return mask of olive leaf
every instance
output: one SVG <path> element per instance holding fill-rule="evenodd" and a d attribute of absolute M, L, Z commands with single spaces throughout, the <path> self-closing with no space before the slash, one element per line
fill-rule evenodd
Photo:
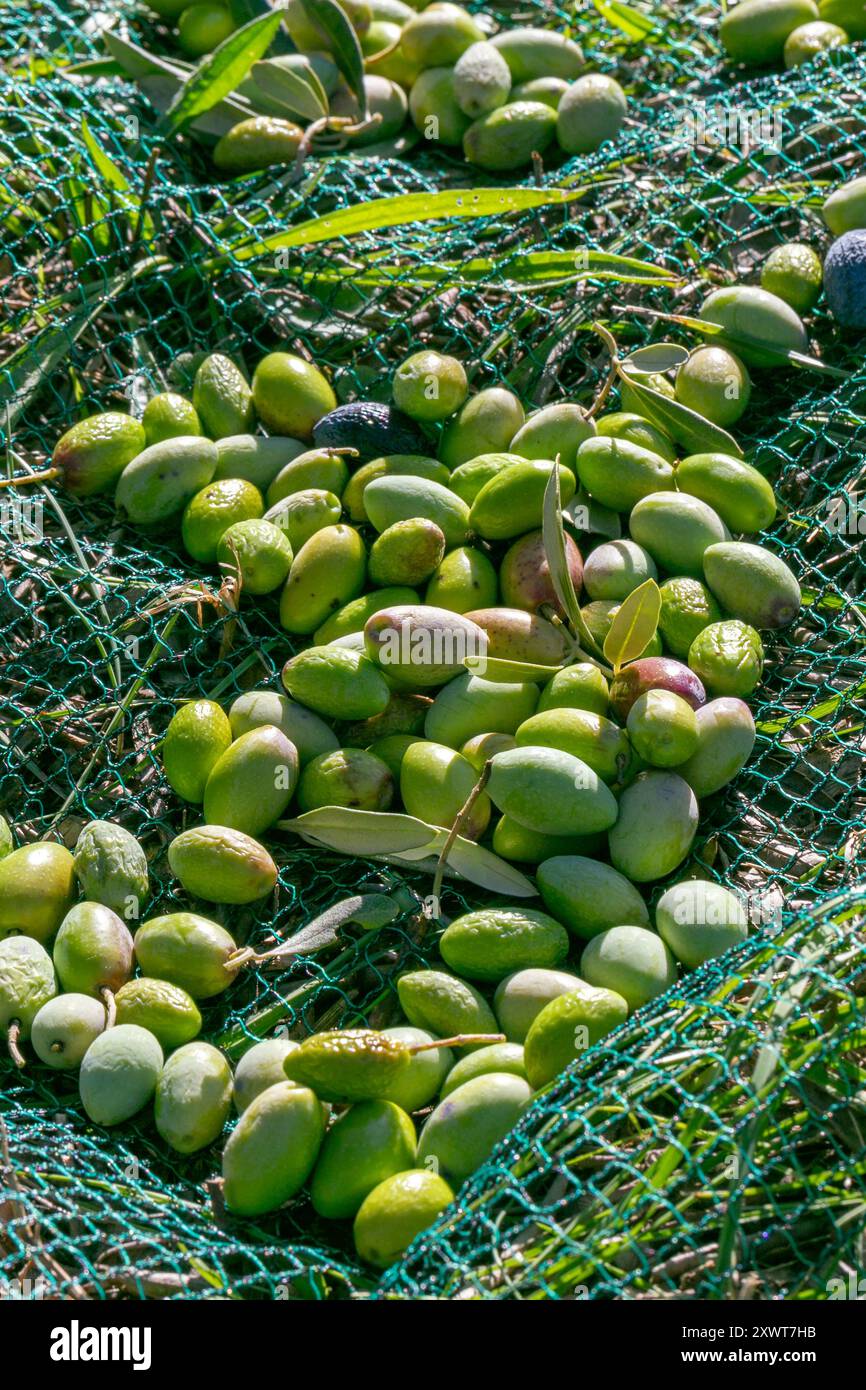
<path fill-rule="evenodd" d="M 183 79 L 192 71 L 191 65 L 181 61 L 169 60 L 151 53 L 139 45 L 109 30 L 104 30 L 101 35 L 103 43 L 113 59 L 122 69 L 125 74 L 135 79 L 158 73 Z"/>
<path fill-rule="evenodd" d="M 426 860 L 434 864 L 444 844 L 447 832 L 443 830 L 435 833 L 435 837 L 423 846 L 416 849 L 406 849 L 387 856 L 389 862 L 417 863 L 422 865 Z"/>
<path fill-rule="evenodd" d="M 463 665 L 470 671 L 492 682 L 501 683 L 546 682 L 554 676 L 562 667 L 482 656 L 468 656 L 463 659 Z"/>
<path fill-rule="evenodd" d="M 658 374 L 679 368 L 690 356 L 688 349 L 679 344 L 668 342 L 663 342 L 637 349 L 624 359 L 623 365 L 632 367 L 635 371 L 648 374 Z"/>
<path fill-rule="evenodd" d="M 835 367 L 811 355 L 794 350 L 781 348 L 778 343 L 745 330 L 740 325 L 736 328 L 720 325 L 708 320 L 691 320 L 688 325 L 694 327 L 704 336 L 712 338 L 721 335 L 725 344 L 735 349 L 750 348 L 769 353 L 774 356 L 777 366 L 785 363 L 831 375 L 840 379 L 847 380 L 851 373 L 841 368 Z"/>
<path fill-rule="evenodd" d="M 743 458 L 743 451 L 735 439 L 726 431 L 680 403 L 667 397 L 643 384 L 626 369 L 630 363 L 626 362 L 621 365 L 621 371 L 640 404 L 642 413 L 646 419 L 669 435 L 689 454 L 709 452 L 720 452 L 739 458 Z"/>
<path fill-rule="evenodd" d="M 282 22 L 282 10 L 276 10 L 260 16 L 232 33 L 195 68 L 184 83 L 161 121 L 162 131 L 172 134 L 225 99 L 247 75 L 252 65 L 267 52 Z"/>
<path fill-rule="evenodd" d="M 329 113 L 328 99 L 317 74 L 307 61 L 295 68 L 288 68 L 275 59 L 265 59 L 252 64 L 251 75 L 258 88 L 272 101 L 282 106 L 288 111 L 307 120 L 318 120 Z"/>
<path fill-rule="evenodd" d="M 489 850 L 468 839 L 457 835 L 449 849 L 446 862 L 446 869 L 452 877 L 456 876 L 490 891 L 511 896 L 524 897 L 535 896 L 538 890 L 525 875 Z M 434 838 L 423 847 L 387 853 L 387 862 L 394 864 L 404 863 L 414 869 L 435 871 L 438 858 L 451 835 L 447 829 L 441 828 L 434 831 Z"/>
<path fill-rule="evenodd" d="M 800 353 L 790 349 L 785 354 L 786 359 L 791 365 L 821 372 L 841 380 L 849 380 L 853 372 L 836 367 L 810 355 Z"/>
<path fill-rule="evenodd" d="M 701 318 L 693 321 L 701 335 L 707 338 L 716 338 L 720 335 L 724 345 L 740 351 L 741 347 L 752 347 L 760 352 L 772 353 L 778 367 L 787 361 L 802 367 L 809 367 L 816 371 L 824 371 L 846 377 L 850 374 L 838 367 L 829 367 L 817 357 L 810 357 L 808 353 L 801 353 L 780 346 L 770 338 L 763 338 L 758 334 L 752 334 L 740 324 L 735 328 L 728 324 L 717 324 L 708 318 Z"/>
<path fill-rule="evenodd" d="M 216 141 L 241 121 L 253 116 L 256 112 L 249 102 L 233 93 L 190 123 L 189 130 L 200 136 L 207 137 L 208 142 Z M 161 74 L 152 74 L 138 79 L 138 85 L 158 113 L 162 115 L 169 109 L 184 79 Z"/>
<path fill-rule="evenodd" d="M 675 323 L 706 338 L 711 338 L 722 334 L 725 341 L 735 347 L 739 346 L 763 348 L 776 354 L 777 358 L 796 366 L 821 372 L 843 380 L 848 379 L 851 373 L 807 354 L 800 353 L 794 350 L 783 350 L 775 343 L 692 316 L 677 314 L 659 314 L 655 316 L 668 322 Z"/>
<path fill-rule="evenodd" d="M 433 868 L 449 833 L 440 827 L 430 826 L 411 816 L 396 813 L 372 812 L 333 806 L 314 809 L 294 819 L 277 822 L 277 828 L 297 833 L 310 843 L 319 844 L 344 854 L 381 858 L 389 862 L 423 867 L 426 860 Z M 512 896 L 534 896 L 537 890 L 527 877 L 490 851 L 458 836 L 448 853 L 448 867 L 461 877 L 481 887 Z"/>
<path fill-rule="evenodd" d="M 336 806 L 324 806 L 305 813 L 296 818 L 277 822 L 277 828 L 292 831 L 307 840 L 324 845 L 339 852 L 361 856 L 384 854 L 394 854 L 428 845 L 436 836 L 438 830 L 413 817 L 398 813 L 376 812 Z"/>
<path fill-rule="evenodd" d="M 327 48 L 358 103 L 362 118 L 368 116 L 364 81 L 364 61 L 357 35 L 345 12 L 336 0 L 301 0 L 302 6 L 309 19 L 325 31 L 330 42 L 321 46 Z"/>
<path fill-rule="evenodd" d="M 264 958 L 281 967 L 287 958 L 303 955 L 309 955 L 337 944 L 340 938 L 340 928 L 354 923 L 367 930 L 375 930 L 395 920 L 401 914 L 402 908 L 385 894 L 372 893 L 364 895 L 354 895 L 333 905 L 272 950 L 267 951 Z"/>
<path fill-rule="evenodd" d="M 554 591 L 561 606 L 585 650 L 600 657 L 601 652 L 590 632 L 580 611 L 567 561 L 565 534 L 563 529 L 558 467 L 553 467 L 545 490 L 543 506 L 543 546 Z"/>
<path fill-rule="evenodd" d="M 457 871 L 467 881 L 493 892 L 520 897 L 537 896 L 537 889 L 530 879 L 512 865 L 501 859 L 491 851 L 471 841 L 458 836 L 449 850 L 447 862 L 450 868 Z"/>
<path fill-rule="evenodd" d="M 103 42 L 114 60 L 126 75 L 134 79 L 160 115 L 167 111 L 193 70 L 191 64 L 177 60 L 169 61 L 108 30 L 102 33 Z M 252 106 L 236 92 L 232 92 L 191 123 L 191 128 L 199 133 L 218 138 L 234 125 L 254 114 Z"/>
<path fill-rule="evenodd" d="M 357 236 L 361 232 L 392 229 L 447 218 L 472 219 L 491 217 L 501 219 L 511 213 L 523 212 L 543 206 L 561 206 L 573 200 L 580 193 L 556 188 L 514 188 L 497 188 L 449 189 L 437 192 L 399 194 L 355 202 L 334 212 L 329 211 L 283 230 L 258 239 L 240 238 L 229 246 L 223 258 L 244 261 L 272 255 L 282 250 Z M 340 321 L 340 331 L 345 332 L 346 320 L 344 315 Z M 219 257 L 210 264 L 219 264 Z"/>
<path fill-rule="evenodd" d="M 617 674 L 624 664 L 639 657 L 656 632 L 661 608 L 661 593 L 655 580 L 648 579 L 630 594 L 619 606 L 604 642 L 604 655 Z"/>

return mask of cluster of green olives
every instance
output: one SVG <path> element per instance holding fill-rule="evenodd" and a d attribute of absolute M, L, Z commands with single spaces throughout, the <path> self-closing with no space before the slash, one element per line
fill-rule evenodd
<path fill-rule="evenodd" d="M 318 132 L 338 128 L 347 147 L 363 149 L 401 140 L 401 133 L 410 130 L 440 147 L 461 146 L 469 163 L 491 171 L 516 171 L 552 147 L 569 154 L 587 154 L 618 135 L 627 113 L 626 95 L 613 77 L 587 71 L 580 44 L 550 29 L 519 27 L 495 32 L 495 22 L 482 12 L 473 14 L 448 0 L 408 4 L 401 0 L 344 0 L 343 11 L 354 30 L 364 62 L 364 111 L 336 62 L 332 34 L 297 0 L 289 0 L 283 21 L 294 52 L 285 52 L 285 35 L 271 57 L 255 66 L 235 94 L 251 113 L 224 130 L 212 153 L 218 170 L 233 176 L 295 161 L 304 140 L 310 113 L 299 109 L 298 82 L 312 87 L 314 108 L 320 111 Z M 180 0 L 153 0 L 152 7 L 168 20 L 177 20 L 177 42 L 187 57 L 198 58 L 225 40 L 237 28 L 230 7 L 219 0 L 203 0 L 186 8 Z"/>
<path fill-rule="evenodd" d="M 0 1023 L 20 1066 L 25 1042 L 46 1067 L 77 1075 L 81 1104 L 91 1123 L 112 1128 L 150 1111 L 159 1138 L 180 1156 L 196 1154 L 220 1141 L 234 1110 L 238 1118 L 222 1148 L 222 1190 L 226 1208 L 238 1218 L 259 1217 L 288 1203 L 306 1185 L 319 1216 L 351 1223 L 359 1257 L 384 1269 L 454 1201 L 454 1194 L 519 1120 L 535 1093 L 645 1003 L 676 983 L 677 959 L 690 968 L 745 939 L 749 923 L 741 901 L 720 885 L 693 879 L 666 890 L 655 908 L 655 931 L 642 895 L 614 867 L 565 853 L 539 866 L 537 886 L 546 910 L 504 906 L 465 913 L 446 926 L 439 939 L 440 966 L 401 973 L 396 990 L 404 1021 L 384 1029 L 325 1030 L 294 1042 L 282 1028 L 259 1042 L 250 1037 L 234 1069 L 225 1051 L 200 1037 L 200 1003 L 227 990 L 253 954 L 239 949 L 225 927 L 191 910 L 146 917 L 150 885 L 147 858 L 135 838 L 114 822 L 93 821 L 82 829 L 73 853 L 54 841 L 17 847 L 4 821 L 0 865 Z M 204 826 L 175 837 L 168 860 L 187 893 L 225 904 L 245 903 L 270 893 L 277 869 L 262 845 L 225 827 Z M 402 908 L 383 895 L 370 895 L 365 927 L 385 926 Z"/>

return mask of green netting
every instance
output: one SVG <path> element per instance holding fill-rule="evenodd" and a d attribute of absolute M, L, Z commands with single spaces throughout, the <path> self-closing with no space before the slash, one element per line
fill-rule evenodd
<path fill-rule="evenodd" d="M 856 47 L 795 72 L 733 87 L 714 56 L 714 9 L 682 18 L 684 54 L 630 60 L 647 85 L 641 120 L 617 146 L 543 176 L 542 187 L 582 191 L 573 202 L 513 214 L 502 196 L 495 215 L 424 222 L 429 196 L 448 181 L 434 160 L 318 160 L 296 184 L 263 176 L 233 187 L 211 183 L 198 153 L 157 143 L 152 110 L 131 84 L 44 75 L 0 81 L 0 201 L 7 314 L 0 339 L 0 401 L 12 470 L 43 465 L 58 435 L 84 413 L 141 401 L 183 373 L 182 352 L 218 347 L 247 361 L 283 344 L 312 355 L 332 372 L 341 395 L 387 396 L 392 368 L 420 338 L 473 362 L 473 385 L 509 381 L 528 402 L 592 398 L 608 367 L 591 322 L 604 320 L 623 348 L 687 332 L 655 315 L 694 312 L 709 284 L 747 277 L 773 244 L 796 237 L 827 246 L 818 211 L 825 187 L 858 171 L 866 144 L 866 63 Z M 707 1294 L 730 1291 L 730 1225 L 719 1218 L 721 1187 L 739 1197 L 738 1265 L 779 1293 L 817 1296 L 863 1232 L 863 1155 L 844 1138 L 859 1124 L 860 899 L 845 922 L 825 905 L 780 938 L 777 926 L 676 988 L 591 1054 L 537 1104 L 436 1229 L 382 1283 L 381 1294 L 536 1296 L 637 1296 L 659 1267 L 658 1286 Z M 28 838 L 54 833 L 70 843 L 90 816 L 118 818 L 142 837 L 157 885 L 149 913 L 180 902 L 164 861 L 167 843 L 191 818 L 163 780 L 157 746 L 177 701 L 198 692 L 227 702 L 243 688 L 274 683 L 291 649 L 270 600 L 233 612 L 214 580 L 165 535 L 147 537 L 117 523 L 107 502 L 83 505 L 33 489 L 44 510 L 4 529 L 0 602 L 0 808 Z M 849 379 L 802 371 L 758 374 L 751 408 L 737 432 L 751 460 L 773 481 L 785 509 L 769 541 L 801 575 L 806 602 L 800 620 L 769 642 L 755 753 L 744 775 L 706 806 L 691 865 L 751 893 L 777 884 L 787 916 L 862 876 L 864 812 L 859 785 L 864 678 L 857 499 L 866 467 L 863 340 L 841 338 L 823 311 L 813 318 L 814 348 Z M 12 1165 L 0 1175 L 3 1277 L 41 1277 L 61 1292 L 179 1297 L 372 1295 L 378 1280 L 355 1262 L 348 1230 L 318 1221 L 305 1198 L 258 1224 L 228 1219 L 205 1187 L 219 1155 L 171 1159 L 146 1119 L 107 1137 L 83 1120 L 74 1084 L 35 1066 L 0 1080 Z M 394 926 L 273 974 L 251 972 L 206 1011 L 206 1036 L 236 1048 L 282 1021 L 297 1037 L 316 1027 L 397 1019 L 393 979 L 407 964 L 436 958 L 434 928 L 410 908 Z M 274 904 L 223 916 L 240 940 L 264 947 L 365 883 L 427 891 L 429 881 L 273 840 L 281 875 Z M 687 138 L 696 103 L 724 86 L 726 109 L 770 110 L 780 129 L 772 148 L 695 150 Z M 377 199 L 421 194 L 402 222 L 335 239 L 256 250 L 257 240 Z M 780 1030 L 782 1061 L 766 1082 L 779 1129 L 753 1133 L 749 1095 L 760 1027 Z M 681 277 L 671 288 L 606 280 L 580 269 L 584 250 L 629 255 Z M 75 15 L 42 6 L 29 41 L 38 58 L 93 50 Z M 650 1179 L 670 1143 L 678 1160 L 661 1195 Z M 812 984 L 800 995 L 784 972 L 792 959 Z M 484 899 L 449 889 L 444 911 Z M 484 186 L 452 160 L 448 179 Z M 692 1134 L 686 1100 L 694 1096 L 703 1129 Z M 26 46 L 8 25 L 3 35 L 18 59 Z M 122 175 L 107 179 L 93 143 Z M 648 99 L 676 86 L 677 103 Z"/>
<path fill-rule="evenodd" d="M 835 1298 L 852 1296 L 849 1273 L 862 1267 L 866 1174 L 862 1078 L 865 897 L 857 890 L 830 900 L 776 933 L 749 941 L 670 991 L 649 1019 L 638 1013 L 609 1040 L 599 1045 L 539 1098 L 490 1162 L 462 1187 L 459 1216 L 441 1219 L 382 1282 L 380 1296 L 555 1299 L 663 1296 L 702 1298 Z"/>

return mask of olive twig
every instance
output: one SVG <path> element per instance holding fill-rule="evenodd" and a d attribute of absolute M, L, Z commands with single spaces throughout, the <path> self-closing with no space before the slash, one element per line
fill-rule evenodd
<path fill-rule="evenodd" d="M 467 1033 L 453 1036 L 443 1039 L 435 1039 L 429 1042 L 411 1045 L 406 1049 L 413 1056 L 420 1052 L 448 1047 L 459 1047 L 477 1044 L 494 1044 L 506 1041 L 506 1036 L 501 1033 L 495 1034 Z"/>
<path fill-rule="evenodd" d="M 343 149 L 349 137 L 381 122 L 381 113 L 376 113 L 371 117 L 358 122 L 352 117 L 337 117 L 326 115 L 311 123 L 307 128 L 297 151 L 293 168 L 293 174 L 296 178 L 301 172 L 305 162 L 315 146 L 318 150 Z"/>
<path fill-rule="evenodd" d="M 593 322 L 591 327 L 602 339 L 611 358 L 611 362 L 606 379 L 596 397 L 586 413 L 586 419 L 592 419 L 601 410 L 620 372 L 617 345 L 612 335 L 599 323 Z"/>
<path fill-rule="evenodd" d="M 40 483 L 52 480 L 61 475 L 61 470 L 57 468 L 50 468 L 39 472 L 33 472 L 23 477 L 19 476 L 4 478 L 0 479 L 0 487 L 17 487 L 24 486 L 34 483 Z"/>
<path fill-rule="evenodd" d="M 99 991 L 100 998 L 104 1006 L 106 1015 L 105 1030 L 113 1028 L 116 1022 L 116 1005 L 114 992 L 105 985 Z"/>
<path fill-rule="evenodd" d="M 590 663 L 598 669 L 609 679 L 613 677 L 614 673 L 611 667 L 585 651 L 580 645 L 567 624 L 549 604 L 542 604 L 538 610 L 541 615 L 561 632 L 568 644 L 566 666 L 573 664 L 578 660 Z"/>
<path fill-rule="evenodd" d="M 223 967 L 234 975 L 243 967 L 252 962 L 257 962 L 259 958 L 253 947 L 243 947 L 234 952 L 225 959 Z"/>
<path fill-rule="evenodd" d="M 446 838 L 437 862 L 432 889 L 433 902 L 438 905 L 446 866 L 449 854 L 476 801 L 485 787 L 490 775 L 492 765 L 490 759 L 485 764 L 478 779 L 459 812 Z M 437 910 L 437 918 L 441 916 Z"/>
<path fill-rule="evenodd" d="M 7 1045 L 10 1056 L 16 1067 L 20 1069 L 25 1068 L 26 1060 L 18 1045 L 21 1030 L 20 1019 L 14 1018 L 9 1023 L 7 1035 Z"/>

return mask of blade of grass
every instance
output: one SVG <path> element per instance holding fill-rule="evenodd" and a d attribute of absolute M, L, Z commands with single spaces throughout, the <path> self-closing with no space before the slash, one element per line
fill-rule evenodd
<path fill-rule="evenodd" d="M 355 236 L 363 232 L 449 218 L 470 219 L 528 211 L 547 206 L 563 206 L 580 196 L 580 192 L 566 193 L 557 189 L 472 189 L 428 193 L 406 194 L 372 200 L 312 219 L 287 230 L 246 245 L 229 246 L 227 254 L 242 262 L 283 250 Z M 210 269 L 226 257 L 220 257 L 207 264 Z"/>
<path fill-rule="evenodd" d="M 133 191 L 123 173 L 95 139 L 86 120 L 82 119 L 82 137 L 96 169 L 101 176 L 105 184 L 117 194 L 121 205 L 128 215 L 132 228 L 140 224 L 141 239 L 147 244 L 153 239 L 154 233 L 153 221 L 149 214 L 143 211 L 141 201 Z"/>

